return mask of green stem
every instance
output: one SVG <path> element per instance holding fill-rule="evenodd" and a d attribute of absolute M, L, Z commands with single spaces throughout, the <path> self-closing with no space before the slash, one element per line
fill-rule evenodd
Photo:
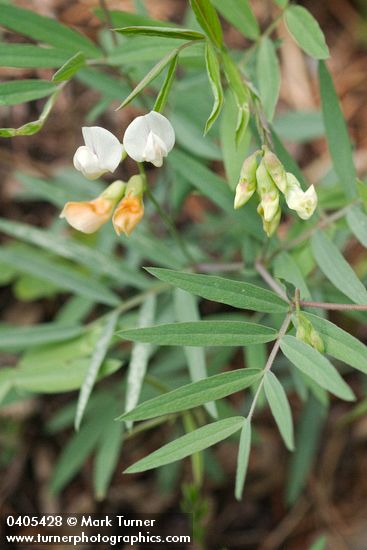
<path fill-rule="evenodd" d="M 272 290 L 278 294 L 278 295 L 289 303 L 289 300 L 287 295 L 283 289 L 272 276 L 262 263 L 258 260 L 256 260 L 255 265 L 255 269 Z"/>
<path fill-rule="evenodd" d="M 263 371 L 263 375 L 255 394 L 252 402 L 248 416 L 248 421 L 250 422 L 254 413 L 258 399 L 265 381 L 265 376 L 268 371 L 272 368 L 273 364 L 279 350 L 281 341 L 288 329 L 290 322 L 291 322 L 292 312 L 289 312 L 286 316 L 281 326 L 278 334 L 277 339 L 271 351 L 266 364 Z"/>
<path fill-rule="evenodd" d="M 192 470 L 194 482 L 197 487 L 201 487 L 203 479 L 203 460 L 201 452 L 197 452 L 191 455 Z M 184 412 L 182 416 L 183 420 L 184 427 L 186 432 L 189 433 L 196 429 L 196 424 L 194 420 L 193 415 L 189 412 Z"/>
<path fill-rule="evenodd" d="M 332 303 L 311 301 L 300 300 L 299 304 L 304 307 L 318 308 L 330 310 L 349 311 L 367 311 L 367 305 L 351 304 Z"/>

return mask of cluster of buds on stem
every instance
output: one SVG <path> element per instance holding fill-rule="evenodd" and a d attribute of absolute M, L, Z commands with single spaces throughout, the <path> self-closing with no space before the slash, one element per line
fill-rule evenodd
<path fill-rule="evenodd" d="M 297 315 L 297 325 L 296 338 L 310 345 L 314 348 L 321 353 L 323 353 L 325 349 L 324 343 L 320 335 L 314 328 L 312 324 L 302 313 L 298 312 Z"/>
<path fill-rule="evenodd" d="M 157 167 L 162 166 L 163 160 L 173 148 L 175 141 L 175 134 L 171 123 L 160 113 L 153 111 L 145 115 L 135 118 L 127 128 L 124 135 L 123 144 L 109 131 L 100 127 L 83 127 L 82 132 L 85 144 L 76 150 L 73 161 L 75 168 L 83 174 L 87 179 L 94 180 L 108 172 L 113 173 L 124 158 L 128 155 L 137 162 L 150 162 Z M 65 218 L 72 227 L 84 233 L 92 233 L 96 231 L 112 217 L 113 226 L 118 236 L 122 233 L 128 236 L 144 216 L 143 196 L 144 185 L 143 176 L 135 175 L 126 184 L 119 179 L 113 183 L 98 197 L 92 201 L 76 202 L 67 202 L 59 217 Z"/>
<path fill-rule="evenodd" d="M 278 157 L 265 146 L 261 149 L 256 151 L 244 161 L 236 191 L 233 208 L 238 209 L 248 202 L 256 190 L 260 200 L 256 210 L 262 218 L 264 230 L 269 237 L 277 230 L 281 217 L 280 195 L 283 195 L 289 208 L 296 211 L 300 218 L 306 220 L 314 213 L 317 205 L 317 197 L 314 185 L 310 186 L 305 193 L 302 189 L 300 183 L 294 175 L 286 172 Z"/>

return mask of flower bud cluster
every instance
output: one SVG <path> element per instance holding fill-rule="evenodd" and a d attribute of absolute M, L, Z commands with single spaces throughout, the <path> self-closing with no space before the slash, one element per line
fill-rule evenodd
<path fill-rule="evenodd" d="M 297 313 L 297 327 L 296 338 L 310 345 L 320 352 L 324 352 L 325 348 L 324 343 L 320 335 L 314 328 L 312 324 L 302 313 Z"/>
<path fill-rule="evenodd" d="M 71 202 L 66 203 L 60 215 L 61 218 L 65 218 L 70 225 L 77 230 L 88 234 L 93 233 L 112 218 L 113 227 L 118 235 L 123 232 L 127 237 L 141 220 L 144 214 L 143 194 L 144 190 L 144 184 L 143 179 L 139 174 L 131 177 L 128 183 L 118 180 L 108 186 L 100 196 L 91 201 Z"/>
<path fill-rule="evenodd" d="M 300 218 L 306 220 L 314 213 L 317 205 L 317 197 L 314 185 L 310 186 L 306 192 L 303 191 L 299 182 L 293 174 L 287 173 L 277 156 L 265 146 L 261 150 L 257 150 L 244 161 L 236 191 L 233 208 L 238 209 L 248 202 L 256 190 L 260 200 L 256 211 L 262 218 L 264 230 L 269 237 L 275 232 L 279 224 L 281 217 L 280 194 L 284 195 L 288 207 L 296 211 Z"/>

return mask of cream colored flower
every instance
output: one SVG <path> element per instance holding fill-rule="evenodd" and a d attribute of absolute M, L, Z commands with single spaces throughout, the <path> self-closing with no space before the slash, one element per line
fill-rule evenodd
<path fill-rule="evenodd" d="M 105 129 L 100 127 L 83 127 L 82 130 L 85 145 L 78 148 L 74 155 L 73 162 L 76 169 L 82 172 L 85 177 L 92 180 L 96 179 L 107 172 L 114 172 L 121 161 L 123 150 L 123 146 L 119 141 L 112 133 Z"/>
<path fill-rule="evenodd" d="M 135 118 L 128 127 L 125 132 L 123 143 L 127 154 L 137 162 L 151 162 L 154 166 L 159 167 L 163 165 L 163 160 L 173 148 L 175 141 L 175 134 L 172 126 L 168 119 L 158 112 L 152 111 L 146 115 Z"/>
<path fill-rule="evenodd" d="M 318 200 L 315 188 L 312 184 L 304 193 L 297 178 L 292 173 L 287 173 L 287 179 L 288 185 L 285 194 L 286 201 L 289 208 L 296 211 L 298 215 L 301 219 L 306 220 L 310 218 L 316 209 Z"/>

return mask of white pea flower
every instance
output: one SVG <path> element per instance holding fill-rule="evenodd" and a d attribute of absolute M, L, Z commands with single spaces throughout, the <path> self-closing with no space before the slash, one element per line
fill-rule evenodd
<path fill-rule="evenodd" d="M 78 148 L 74 155 L 73 161 L 76 169 L 82 172 L 85 177 L 91 180 L 97 179 L 106 172 L 114 172 L 121 161 L 123 152 L 123 146 L 113 134 L 104 128 L 103 127 L 83 127 L 82 130 L 85 145 Z"/>
<path fill-rule="evenodd" d="M 301 219 L 306 220 L 310 218 L 316 209 L 318 200 L 314 185 L 311 185 L 304 193 L 296 177 L 290 173 L 286 173 L 288 185 L 285 194 L 286 201 L 289 208 L 295 210 Z"/>
<path fill-rule="evenodd" d="M 172 126 L 168 119 L 158 112 L 152 111 L 146 115 L 135 118 L 128 127 L 125 132 L 123 143 L 127 154 L 137 162 L 150 162 L 157 167 L 161 167 L 163 163 L 163 158 L 166 157 L 173 147 L 175 142 L 175 134 Z"/>

